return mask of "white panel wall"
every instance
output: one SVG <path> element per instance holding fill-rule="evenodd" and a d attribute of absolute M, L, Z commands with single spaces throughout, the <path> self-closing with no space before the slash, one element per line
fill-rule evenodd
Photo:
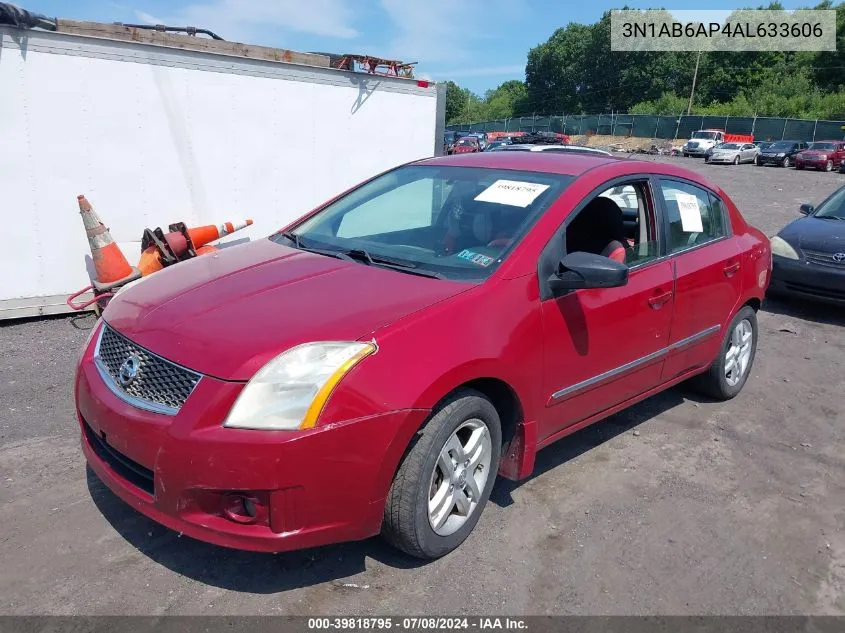
<path fill-rule="evenodd" d="M 390 91 L 369 78 L 370 94 L 363 93 L 351 80 L 335 85 L 55 53 L 0 47 L 0 199 L 6 239 L 0 253 L 0 270 L 16 272 L 0 276 L 0 301 L 68 294 L 88 284 L 85 259 L 89 252 L 75 197 L 84 192 L 133 264 L 137 261 L 142 230 L 183 220 L 190 225 L 218 223 L 240 217 L 253 217 L 255 225 L 230 237 L 230 241 L 265 236 L 330 197 L 386 168 L 433 154 L 437 103 L 432 85 L 430 95 Z"/>

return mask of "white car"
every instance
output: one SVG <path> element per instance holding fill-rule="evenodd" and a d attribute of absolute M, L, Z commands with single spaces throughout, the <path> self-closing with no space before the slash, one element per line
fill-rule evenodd
<path fill-rule="evenodd" d="M 513 144 L 499 149 L 499 151 L 529 151 L 536 152 L 583 153 L 609 156 L 613 154 L 604 150 L 584 146 L 570 145 L 558 145 L 552 144 L 548 145 L 518 144 Z"/>

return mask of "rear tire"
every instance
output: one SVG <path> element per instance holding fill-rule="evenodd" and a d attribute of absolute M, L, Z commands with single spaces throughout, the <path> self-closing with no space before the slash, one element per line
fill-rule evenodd
<path fill-rule="evenodd" d="M 412 556 L 424 559 L 439 558 L 456 549 L 474 529 L 488 500 L 497 475 L 501 450 L 501 425 L 499 415 L 490 400 L 475 390 L 465 389 L 456 393 L 441 405 L 415 438 L 415 442 L 405 456 L 394 478 L 385 505 L 382 534 L 394 546 Z"/>
<path fill-rule="evenodd" d="M 717 357 L 707 372 L 693 379 L 692 383 L 695 388 L 704 394 L 718 400 L 728 400 L 736 396 L 742 389 L 750 373 L 755 358 L 758 333 L 758 328 L 755 310 L 745 305 L 733 318 L 728 328 Z"/>

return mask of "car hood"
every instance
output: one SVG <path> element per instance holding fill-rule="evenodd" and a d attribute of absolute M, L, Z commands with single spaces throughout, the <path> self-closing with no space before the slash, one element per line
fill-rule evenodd
<path fill-rule="evenodd" d="M 840 252 L 845 252 L 845 221 L 819 219 L 811 216 L 797 219 L 782 229 L 778 235 L 791 244 L 800 248 L 814 251 L 831 253 Z"/>
<path fill-rule="evenodd" d="M 427 278 L 301 251 L 263 239 L 183 262 L 147 277 L 113 297 L 102 316 L 117 331 L 156 354 L 201 373 L 226 380 L 247 380 L 272 357 L 300 343 L 325 340 L 356 340 L 397 319 L 469 289 L 472 284 Z"/>
<path fill-rule="evenodd" d="M 718 148 L 713 151 L 713 155 L 731 155 L 740 153 L 741 150 L 737 149 L 724 149 Z"/>

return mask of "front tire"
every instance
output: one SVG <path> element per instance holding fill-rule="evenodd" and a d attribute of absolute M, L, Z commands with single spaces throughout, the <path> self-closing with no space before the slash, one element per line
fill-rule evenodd
<path fill-rule="evenodd" d="M 831 172 L 833 169 L 833 162 L 832 160 L 828 160 L 825 165 L 824 170 L 826 172 Z"/>
<path fill-rule="evenodd" d="M 382 533 L 389 542 L 409 555 L 425 559 L 439 558 L 456 549 L 474 529 L 489 498 L 497 474 L 501 450 L 501 425 L 498 413 L 488 398 L 474 390 L 466 389 L 456 393 L 439 408 L 424 426 L 400 465 L 386 500 Z"/>
<path fill-rule="evenodd" d="M 782 166 L 785 168 L 789 168 L 791 165 L 791 161 L 789 157 L 788 156 L 783 159 Z"/>
<path fill-rule="evenodd" d="M 758 328 L 755 310 L 745 305 L 734 317 L 729 325 L 718 356 L 707 372 L 697 377 L 693 383 L 696 388 L 706 395 L 718 400 L 729 400 L 736 396 L 742 389 L 750 373 L 756 353 Z"/>
<path fill-rule="evenodd" d="M 741 157 L 737 156 L 733 159 L 733 165 L 739 165 L 740 163 L 740 158 Z"/>

